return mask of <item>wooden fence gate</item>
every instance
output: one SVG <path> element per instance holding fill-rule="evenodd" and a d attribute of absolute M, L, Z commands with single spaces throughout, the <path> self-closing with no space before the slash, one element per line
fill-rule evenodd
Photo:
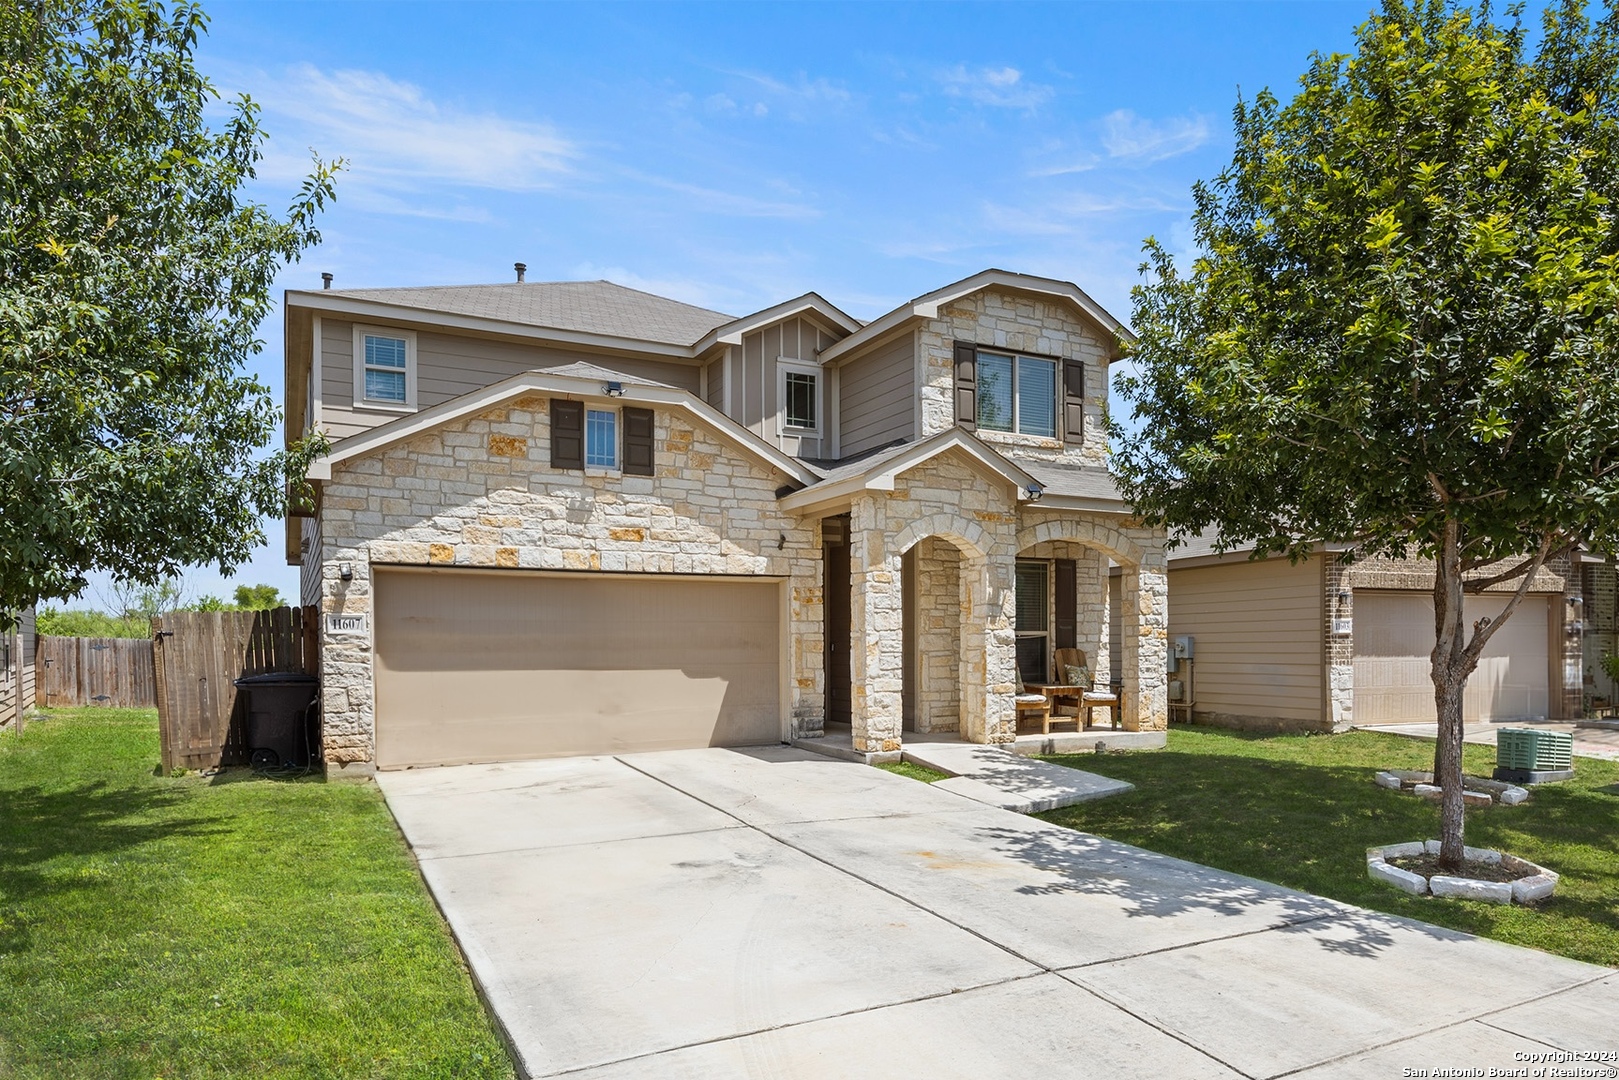
<path fill-rule="evenodd" d="M 246 676 L 276 672 L 319 674 L 319 608 L 309 607 L 237 612 L 170 612 L 154 618 L 156 689 L 164 773 L 180 768 L 208 768 L 247 763 L 246 712 L 233 681 Z"/>
<path fill-rule="evenodd" d="M 76 706 L 101 706 L 135 708 L 149 708 L 157 704 L 152 641 L 143 639 L 49 637 L 37 638 L 36 669 L 39 689 L 38 702 L 45 707 Z"/>

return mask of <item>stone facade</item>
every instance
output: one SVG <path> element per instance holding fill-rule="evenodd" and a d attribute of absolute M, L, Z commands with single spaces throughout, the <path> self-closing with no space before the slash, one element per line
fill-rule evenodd
<path fill-rule="evenodd" d="M 323 492 L 321 604 L 324 613 L 368 613 L 372 610 L 371 567 L 378 564 L 557 570 L 760 575 L 790 580 L 791 733 L 820 729 L 823 706 L 820 537 L 815 523 L 777 511 L 774 492 L 786 477 L 747 455 L 683 411 L 658 409 L 655 423 L 656 477 L 636 477 L 598 469 L 587 472 L 550 469 L 548 399 L 532 395 L 472 418 L 463 418 L 371 454 L 339 463 Z M 323 701 L 326 758 L 334 764 L 373 760 L 374 714 L 371 635 L 326 632 L 323 642 Z"/>
<path fill-rule="evenodd" d="M 963 654 L 961 646 L 963 622 L 970 616 L 969 599 L 962 594 L 964 554 L 949 540 L 939 537 L 926 537 L 912 549 L 915 563 L 911 579 L 917 592 L 913 601 L 916 650 L 912 682 L 915 699 L 912 729 L 924 733 L 957 733 L 960 727 Z"/>
<path fill-rule="evenodd" d="M 937 318 L 924 321 L 918 333 L 920 408 L 917 438 L 924 438 L 954 427 L 954 341 L 972 341 L 989 348 L 1042 356 L 1081 360 L 1086 364 L 1085 437 L 1081 445 L 1017 434 L 983 431 L 977 433 L 983 440 L 1032 459 L 1105 467 L 1107 463 L 1105 420 L 1107 364 L 1118 349 L 1099 329 L 1079 320 L 1071 306 L 990 287 L 941 307 Z"/>
<path fill-rule="evenodd" d="M 330 614 L 371 614 L 375 566 L 436 566 L 513 570 L 762 576 L 787 582 L 785 738 L 823 734 L 826 711 L 824 568 L 820 515 L 782 511 L 778 495 L 792 477 L 747 447 L 751 435 L 700 418 L 700 409 L 656 399 L 654 477 L 627 476 L 615 470 L 550 468 L 549 392 L 530 391 L 478 414 L 461 417 L 332 464 L 318 519 L 307 526 L 306 594 Z M 903 741 L 909 668 L 911 725 L 922 732 L 954 732 L 971 741 L 1002 744 L 1015 738 L 1015 567 L 1018 557 L 1073 559 L 1077 567 L 1078 645 L 1089 655 L 1098 684 L 1125 683 L 1122 726 L 1133 731 L 1167 727 L 1165 671 L 1166 579 L 1163 535 L 1121 514 L 1057 509 L 1023 501 L 1020 487 L 961 448 L 949 448 L 898 475 L 892 485 L 859 490 L 830 513 L 848 512 L 851 573 L 851 708 L 854 746 L 868 752 L 897 750 Z M 1013 459 L 1106 467 L 1106 369 L 1116 344 L 1067 305 L 990 287 L 946 305 L 918 328 L 917 440 L 953 428 L 953 341 L 963 339 L 1014 352 L 1086 362 L 1086 434 L 1082 444 L 984 431 L 979 437 Z M 323 656 L 326 759 L 336 765 L 374 761 L 375 707 L 372 634 L 326 632 Z M 1119 601 L 1109 603 L 1109 560 L 1123 570 Z M 1110 620 L 1117 618 L 1119 642 L 1110 643 Z"/>

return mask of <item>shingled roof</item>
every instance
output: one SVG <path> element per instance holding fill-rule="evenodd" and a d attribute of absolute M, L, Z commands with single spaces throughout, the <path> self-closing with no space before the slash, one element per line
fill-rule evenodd
<path fill-rule="evenodd" d="M 692 345 L 711 330 L 735 319 L 731 316 L 601 280 L 585 282 L 534 282 L 479 285 L 333 290 L 321 294 L 430 311 L 497 320 L 522 325 L 687 346 Z"/>

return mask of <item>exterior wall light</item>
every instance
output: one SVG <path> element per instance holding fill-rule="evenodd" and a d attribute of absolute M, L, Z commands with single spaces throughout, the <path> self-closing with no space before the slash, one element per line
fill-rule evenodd
<path fill-rule="evenodd" d="M 351 581 L 353 577 L 353 571 L 350 563 L 346 562 L 340 564 L 339 571 L 339 576 L 342 581 Z"/>

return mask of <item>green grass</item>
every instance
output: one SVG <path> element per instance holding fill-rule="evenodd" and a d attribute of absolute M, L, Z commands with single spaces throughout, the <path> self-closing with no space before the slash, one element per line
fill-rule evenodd
<path fill-rule="evenodd" d="M 512 1077 L 512 1068 L 378 790 L 373 785 L 261 778 L 239 769 L 214 777 L 159 778 L 155 711 L 89 709 L 57 712 L 28 725 L 24 737 L 0 732 L 0 1077 L 264 1077 Z"/>
<path fill-rule="evenodd" d="M 1575 780 L 1535 788 L 1529 802 L 1518 807 L 1479 808 L 1466 813 L 1467 844 L 1504 850 L 1561 873 L 1556 897 L 1535 908 L 1410 896 L 1368 878 L 1363 857 L 1368 846 L 1437 837 L 1439 812 L 1432 803 L 1376 787 L 1371 778 L 1377 768 L 1431 769 L 1433 743 L 1362 731 L 1339 735 L 1255 737 L 1207 729 L 1173 729 L 1163 751 L 1053 757 L 1049 760 L 1137 784 L 1130 794 L 1041 814 L 1048 821 L 1328 897 L 1590 962 L 1619 967 L 1619 859 L 1613 852 L 1619 833 L 1619 763 L 1577 757 Z M 1463 763 L 1468 774 L 1488 776 L 1494 767 L 1494 747 L 1467 746 Z"/>
<path fill-rule="evenodd" d="M 908 762 L 876 764 L 876 767 L 892 773 L 928 783 L 932 783 L 949 778 L 950 774 L 920 765 Z"/>

